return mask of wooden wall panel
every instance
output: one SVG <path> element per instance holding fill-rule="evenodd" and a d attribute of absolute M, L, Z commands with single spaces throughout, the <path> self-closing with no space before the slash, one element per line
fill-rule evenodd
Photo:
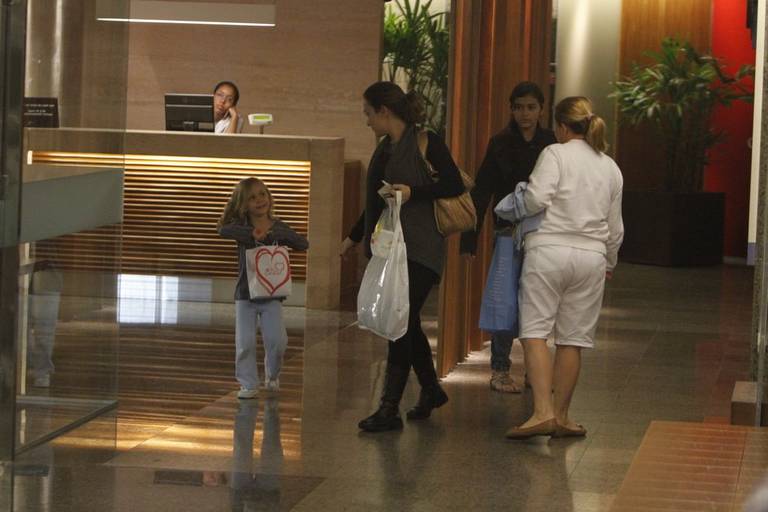
<path fill-rule="evenodd" d="M 342 225 L 342 233 L 346 236 L 358 220 L 363 210 L 361 188 L 363 184 L 363 175 L 362 161 L 345 161 L 344 178 Z M 340 290 L 340 308 L 349 311 L 356 311 L 356 302 L 361 280 L 361 274 L 366 264 L 362 261 L 363 251 L 357 251 L 357 256 L 343 258 L 341 263 Z"/>
<path fill-rule="evenodd" d="M 458 164 L 473 176 L 481 163 L 489 138 L 508 123 L 510 115 L 508 97 L 515 84 L 522 80 L 533 80 L 543 85 L 549 84 L 549 56 L 551 52 L 551 2 L 534 0 L 511 2 L 504 0 L 455 0 L 453 6 L 453 54 L 450 98 L 449 133 L 450 148 Z M 441 288 L 438 359 L 438 373 L 444 376 L 472 350 L 479 349 L 485 338 L 477 327 L 480 301 L 491 252 L 492 222 L 486 222 L 479 244 L 477 256 L 471 263 L 460 256 L 457 234 L 448 240 L 448 255 Z"/>
<path fill-rule="evenodd" d="M 209 159 L 197 157 L 167 157 L 150 155 L 120 155 L 35 151 L 32 159 L 34 164 L 91 166 L 98 167 L 125 164 L 124 219 L 122 229 L 112 226 L 64 236 L 38 243 L 38 256 L 55 261 L 58 267 L 67 270 L 90 270 L 99 271 L 119 269 L 119 273 L 176 276 L 237 277 L 237 253 L 234 241 L 222 239 L 216 231 L 216 223 L 235 185 L 243 178 L 256 176 L 263 180 L 275 198 L 275 214 L 304 236 L 308 233 L 310 162 L 299 162 L 238 159 Z M 294 280 L 306 280 L 307 252 L 291 252 L 291 268 Z"/>
<path fill-rule="evenodd" d="M 622 8 L 620 60 L 619 64 L 620 74 L 625 75 L 631 70 L 633 61 L 642 64 L 648 62 L 649 58 L 643 55 L 648 51 L 657 51 L 662 40 L 666 37 L 674 36 L 689 41 L 700 51 L 708 51 L 711 45 L 711 17 L 712 9 L 710 0 L 623 0 Z M 652 189 L 660 187 L 663 183 L 663 158 L 662 149 L 658 142 L 649 136 L 649 129 L 633 128 L 623 125 L 618 130 L 616 151 L 617 161 L 623 172 L 626 189 Z"/>
<path fill-rule="evenodd" d="M 702 50 L 709 49 L 711 36 L 711 0 L 623 0 L 622 9 L 622 32 L 620 66 L 623 75 L 631 69 L 632 61 L 647 62 L 647 58 L 642 55 L 645 51 L 657 49 L 664 37 L 675 36 L 689 41 L 696 47 Z"/>

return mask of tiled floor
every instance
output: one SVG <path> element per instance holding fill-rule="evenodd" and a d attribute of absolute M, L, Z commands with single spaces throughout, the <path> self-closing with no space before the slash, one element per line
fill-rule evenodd
<path fill-rule="evenodd" d="M 374 409 L 383 378 L 385 343 L 356 328 L 352 314 L 287 308 L 291 341 L 280 394 L 244 403 L 234 397 L 231 307 L 224 305 L 180 304 L 181 318 L 206 318 L 207 325 L 134 325 L 121 327 L 120 370 L 120 408 L 115 417 L 102 418 L 23 456 L 14 468 L 0 468 L 0 511 L 168 511 L 172 510 L 415 511 L 447 510 L 586 511 L 624 510 L 615 495 L 623 484 L 651 421 L 708 422 L 702 427 L 724 432 L 733 382 L 748 377 L 752 270 L 742 267 L 671 269 L 624 265 L 608 287 L 596 348 L 585 353 L 582 375 L 573 404 L 573 416 L 590 430 L 585 440 L 537 439 L 525 442 L 506 442 L 503 431 L 524 418 L 531 402 L 528 395 L 501 395 L 488 391 L 488 350 L 475 353 L 444 380 L 451 401 L 424 423 L 407 423 L 403 431 L 374 435 L 359 433 L 355 423 Z M 740 466 L 753 478 L 738 480 L 733 496 L 742 496 L 766 467 L 766 446 L 755 444 Z M 417 400 L 417 384 L 413 378 L 406 392 L 404 407 Z M 521 349 L 514 346 L 513 370 L 522 375 Z M 53 386 L 64 384 L 67 375 L 56 374 Z M 712 508 L 665 510 L 719 510 Z"/>

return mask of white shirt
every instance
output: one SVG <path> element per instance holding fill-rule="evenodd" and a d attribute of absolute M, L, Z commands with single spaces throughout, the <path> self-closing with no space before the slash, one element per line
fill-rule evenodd
<path fill-rule="evenodd" d="M 564 144 L 553 144 L 543 150 L 531 175 L 524 198 L 527 211 L 532 214 L 545 210 L 544 216 L 538 230 L 526 235 L 526 248 L 544 245 L 562 245 L 600 252 L 605 255 L 609 272 L 615 267 L 624 232 L 621 210 L 623 179 L 619 168 L 610 157 L 593 149 L 583 139 L 574 139 Z"/>
<path fill-rule="evenodd" d="M 228 129 L 231 123 L 231 118 L 229 114 L 227 114 L 215 124 L 215 133 L 225 133 Z M 239 116 L 237 126 L 236 133 L 241 133 L 243 128 L 244 123 L 244 119 Z"/>

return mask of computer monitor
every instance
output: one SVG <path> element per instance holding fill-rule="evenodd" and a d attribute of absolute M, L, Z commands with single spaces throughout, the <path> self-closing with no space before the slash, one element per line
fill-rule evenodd
<path fill-rule="evenodd" d="M 166 130 L 173 131 L 187 131 L 214 132 L 215 125 L 214 122 L 213 95 L 209 94 L 183 94 L 169 93 L 165 95 L 165 110 Z"/>

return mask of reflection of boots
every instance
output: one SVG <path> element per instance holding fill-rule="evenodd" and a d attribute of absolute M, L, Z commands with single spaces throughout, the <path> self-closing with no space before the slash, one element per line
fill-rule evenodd
<path fill-rule="evenodd" d="M 448 402 L 448 396 L 438 383 L 434 383 L 433 385 L 421 388 L 418 403 L 406 413 L 409 420 L 417 420 L 426 419 L 430 416 L 432 409 L 438 408 Z"/>
<path fill-rule="evenodd" d="M 387 366 L 384 388 L 379 408 L 375 413 L 359 422 L 358 427 L 364 431 L 373 432 L 378 432 L 402 429 L 403 425 L 402 420 L 399 414 L 399 403 L 403 393 L 408 377 L 409 369 L 397 367 L 388 363 Z"/>

